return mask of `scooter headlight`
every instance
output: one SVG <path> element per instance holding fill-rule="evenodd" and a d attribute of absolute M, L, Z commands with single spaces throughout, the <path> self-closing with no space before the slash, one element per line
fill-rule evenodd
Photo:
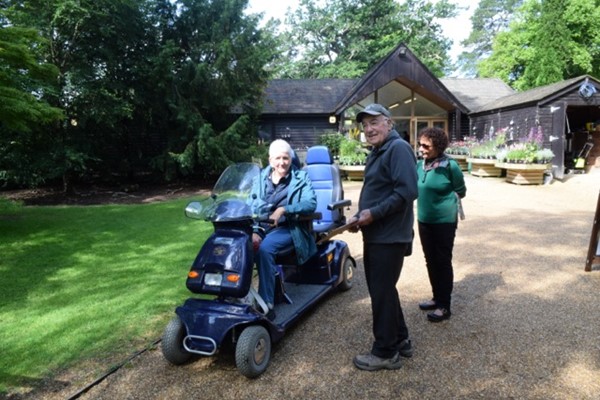
<path fill-rule="evenodd" d="M 220 286 L 222 282 L 223 278 L 223 275 L 218 273 L 206 273 L 204 277 L 204 282 L 206 285 L 213 286 Z"/>

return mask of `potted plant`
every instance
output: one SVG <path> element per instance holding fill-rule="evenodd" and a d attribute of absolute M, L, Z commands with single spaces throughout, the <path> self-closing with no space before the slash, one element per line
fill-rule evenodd
<path fill-rule="evenodd" d="M 538 163 L 545 164 L 550 163 L 551 161 L 554 157 L 555 156 L 552 150 L 543 148 L 543 149 L 538 150 L 536 153 L 536 158 Z"/>
<path fill-rule="evenodd" d="M 531 185 L 532 184 L 542 184 L 544 179 L 544 173 L 548 168 L 548 164 L 555 154 L 549 149 L 545 149 L 541 148 L 541 139 L 539 139 L 540 132 L 535 130 L 535 135 L 530 135 L 524 143 L 515 143 L 497 152 L 497 167 L 506 169 L 506 181 L 511 183 Z"/>
<path fill-rule="evenodd" d="M 490 177 L 500 177 L 502 173 L 502 169 L 495 167 L 497 151 L 505 144 L 505 135 L 504 130 L 499 130 L 495 136 L 495 137 L 484 140 L 470 147 L 469 156 L 467 160 L 471 165 L 471 174 L 475 176 Z"/>
<path fill-rule="evenodd" d="M 318 143 L 327 147 L 331 153 L 334 160 L 338 160 L 340 151 L 340 144 L 345 138 L 343 135 L 337 132 L 330 131 L 326 132 L 319 137 Z"/>
<path fill-rule="evenodd" d="M 360 141 L 344 136 L 340 143 L 339 150 L 339 158 L 340 170 L 345 173 L 348 179 L 353 180 L 353 179 L 360 180 L 364 179 L 364 167 L 366 160 L 369 151 L 364 147 Z"/>
<path fill-rule="evenodd" d="M 468 164 L 466 160 L 469 155 L 469 142 L 465 141 L 454 141 L 450 142 L 445 152 L 447 154 L 457 161 L 462 171 L 466 171 L 468 168 Z"/>
<path fill-rule="evenodd" d="M 452 141 L 454 142 L 450 142 L 445 152 L 449 155 L 456 156 L 465 156 L 469 155 L 469 148 L 466 142 L 462 141 Z"/>

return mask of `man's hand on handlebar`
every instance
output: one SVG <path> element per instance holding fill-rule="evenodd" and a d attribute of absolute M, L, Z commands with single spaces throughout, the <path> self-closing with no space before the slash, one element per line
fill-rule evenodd
<path fill-rule="evenodd" d="M 358 215 L 353 216 L 347 223 L 350 224 L 355 224 L 348 231 L 355 233 L 359 231 L 360 227 L 369 225 L 373 222 L 373 218 L 369 209 L 361 210 Z"/>

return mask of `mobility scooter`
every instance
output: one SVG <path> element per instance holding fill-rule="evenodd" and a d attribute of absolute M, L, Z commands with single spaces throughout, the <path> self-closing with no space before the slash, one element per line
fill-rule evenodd
<path fill-rule="evenodd" d="M 251 238 L 254 224 L 266 220 L 271 211 L 268 204 L 258 205 L 256 199 L 249 198 L 253 180 L 258 177 L 260 170 L 258 165 L 251 163 L 236 164 L 227 168 L 219 178 L 210 197 L 200 202 L 192 202 L 184 209 L 187 217 L 213 222 L 214 231 L 201 248 L 188 273 L 186 284 L 190 291 L 201 296 L 190 298 L 175 310 L 176 315 L 166 327 L 162 339 L 162 353 L 170 363 L 178 365 L 186 362 L 194 355 L 213 356 L 226 344 L 234 347 L 236 367 L 241 374 L 249 378 L 257 377 L 266 370 L 270 360 L 272 343 L 281 339 L 287 330 L 304 314 L 333 290 L 349 290 L 353 283 L 353 271 L 356 265 L 345 242 L 331 239 L 332 235 L 344 229 L 345 219 L 343 212 L 350 204 L 350 200 L 344 200 L 339 168 L 334 164 L 329 150 L 324 146 L 315 146 L 308 149 L 304 168 L 310 177 L 317 196 L 317 210 L 306 223 L 311 224 L 317 246 L 317 254 L 303 265 L 296 265 L 294 249 L 290 248 L 277 255 L 278 267 L 275 302 L 276 319 L 271 320 L 266 317 L 267 307 L 253 286 L 254 252 Z"/>

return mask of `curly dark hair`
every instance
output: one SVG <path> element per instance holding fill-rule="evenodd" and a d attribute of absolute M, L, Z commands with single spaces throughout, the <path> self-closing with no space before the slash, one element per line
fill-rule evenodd
<path fill-rule="evenodd" d="M 447 133 L 443 129 L 435 127 L 429 127 L 421 130 L 418 135 L 418 139 L 425 137 L 431 140 L 433 146 L 440 154 L 444 152 L 448 146 L 449 140 Z"/>

